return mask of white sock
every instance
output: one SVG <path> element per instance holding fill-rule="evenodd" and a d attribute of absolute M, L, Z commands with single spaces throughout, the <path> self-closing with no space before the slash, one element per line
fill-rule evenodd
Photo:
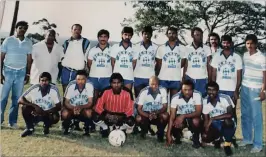
<path fill-rule="evenodd" d="M 100 121 L 96 123 L 94 121 L 94 124 L 100 126 L 103 130 L 107 130 L 108 128 L 108 127 L 105 123 L 104 121 Z"/>

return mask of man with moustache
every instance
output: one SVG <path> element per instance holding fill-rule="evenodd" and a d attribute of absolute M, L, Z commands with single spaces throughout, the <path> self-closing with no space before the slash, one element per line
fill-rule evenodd
<path fill-rule="evenodd" d="M 177 28 L 173 27 L 169 27 L 166 32 L 166 36 L 168 37 L 168 41 L 163 45 L 158 48 L 156 56 L 156 76 L 157 74 L 160 80 L 160 85 L 165 88 L 166 88 L 169 93 L 170 90 L 170 101 L 172 97 L 172 96 L 176 94 L 180 89 L 180 85 L 182 80 L 181 75 L 181 69 L 185 64 L 185 58 L 186 48 L 178 42 L 177 33 Z"/>
<path fill-rule="evenodd" d="M 28 83 L 29 79 L 32 60 L 31 54 L 32 50 L 32 44 L 31 40 L 25 37 L 25 34 L 28 28 L 28 23 L 24 21 L 20 21 L 15 25 L 16 31 L 15 35 L 9 37 L 5 39 L 1 48 L 1 63 L 3 63 L 1 67 L 1 82 L 3 85 L 1 97 L 1 125 L 4 120 L 4 115 L 5 109 L 7 104 L 10 91 L 12 88 L 12 96 L 11 98 L 12 102 L 10 107 L 9 116 L 9 122 L 8 126 L 12 128 L 17 128 L 18 106 L 18 100 L 21 95 L 23 91 L 24 83 Z"/>
<path fill-rule="evenodd" d="M 124 86 L 129 89 L 131 90 L 132 89 L 132 85 L 134 81 L 134 77 L 133 70 L 135 68 L 133 64 L 133 56 L 135 52 L 134 51 L 131 41 L 130 41 L 133 35 L 133 28 L 131 27 L 124 27 L 121 32 L 122 40 L 121 42 L 112 46 L 111 53 L 111 61 L 114 74 L 115 73 L 119 73 L 123 76 L 124 80 Z"/>
<path fill-rule="evenodd" d="M 209 34 L 209 45 L 211 49 L 212 56 L 217 52 L 218 52 L 222 51 L 220 40 L 220 38 L 218 34 L 214 32 L 213 32 Z"/>

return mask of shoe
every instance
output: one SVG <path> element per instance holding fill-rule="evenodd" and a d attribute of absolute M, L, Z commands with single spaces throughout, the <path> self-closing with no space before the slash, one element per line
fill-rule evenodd
<path fill-rule="evenodd" d="M 49 134 L 49 127 L 44 127 L 43 134 L 45 135 Z"/>
<path fill-rule="evenodd" d="M 74 130 L 79 131 L 84 131 L 80 128 L 79 124 L 75 124 L 74 127 L 73 131 Z"/>
<path fill-rule="evenodd" d="M 232 139 L 232 143 L 234 146 L 234 148 L 238 148 L 238 145 L 236 141 L 236 137 L 234 136 Z"/>
<path fill-rule="evenodd" d="M 227 156 L 228 156 L 232 155 L 232 151 L 230 146 L 224 146 L 224 151 L 226 155 Z"/>
<path fill-rule="evenodd" d="M 161 135 L 157 134 L 157 141 L 161 143 L 164 142 L 164 135 Z"/>
<path fill-rule="evenodd" d="M 8 125 L 9 128 L 14 129 L 18 129 L 18 126 L 15 122 L 13 125 L 9 124 Z"/>
<path fill-rule="evenodd" d="M 134 126 L 132 134 L 135 135 L 136 135 L 141 132 L 139 130 L 138 127 L 138 126 Z"/>
<path fill-rule="evenodd" d="M 201 147 L 201 145 L 199 141 L 194 141 L 196 142 L 193 141 L 192 147 L 197 149 Z"/>
<path fill-rule="evenodd" d="M 102 134 L 102 138 L 108 138 L 109 134 L 109 130 L 107 128 L 106 130 L 102 130 L 101 133 Z"/>
<path fill-rule="evenodd" d="M 63 134 L 66 135 L 68 135 L 70 133 L 69 129 L 64 129 L 64 130 Z"/>
<path fill-rule="evenodd" d="M 262 148 L 253 147 L 250 152 L 251 153 L 258 153 L 262 151 Z"/>
<path fill-rule="evenodd" d="M 220 139 L 213 141 L 214 146 L 216 149 L 220 149 L 221 147 L 221 143 Z"/>
<path fill-rule="evenodd" d="M 248 145 L 252 145 L 252 142 L 248 143 L 250 142 L 241 141 L 238 145 L 238 146 L 243 147 L 247 146 Z"/>
<path fill-rule="evenodd" d="M 96 131 L 96 129 L 94 128 L 90 128 L 90 133 L 95 133 Z"/>
<path fill-rule="evenodd" d="M 86 132 L 82 135 L 85 136 L 90 137 L 90 133 L 88 132 Z"/>
<path fill-rule="evenodd" d="M 33 134 L 34 130 L 35 129 L 26 129 L 21 133 L 21 137 L 25 137 Z"/>
<path fill-rule="evenodd" d="M 141 139 L 146 139 L 146 133 L 141 133 L 140 135 Z"/>

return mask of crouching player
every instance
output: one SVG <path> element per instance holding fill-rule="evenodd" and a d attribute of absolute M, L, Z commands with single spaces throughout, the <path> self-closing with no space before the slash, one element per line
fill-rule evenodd
<path fill-rule="evenodd" d="M 118 127 L 125 132 L 127 128 L 132 128 L 134 125 L 135 121 L 132 115 L 133 115 L 133 110 L 134 106 L 133 95 L 131 91 L 128 88 L 124 87 L 124 80 L 121 74 L 119 73 L 113 73 L 110 78 L 110 84 L 111 86 L 105 89 L 100 95 L 98 99 L 93 117 L 93 120 L 95 124 L 101 127 L 101 131 L 102 137 L 108 137 L 110 130 L 109 131 L 109 126 L 114 126 Z"/>
<path fill-rule="evenodd" d="M 201 121 L 200 119 L 202 108 L 202 97 L 200 93 L 195 90 L 194 89 L 194 85 L 192 81 L 188 80 L 187 80 L 182 83 L 181 90 L 180 92 L 174 95 L 171 101 L 170 119 L 168 124 L 167 137 L 167 145 L 169 145 L 173 142 L 172 135 L 175 137 L 175 143 L 177 144 L 181 144 L 182 131 L 186 126 L 193 133 L 192 137 L 193 145 L 191 145 L 195 148 L 199 148 L 201 146 L 199 140 L 199 136 L 201 128 L 200 125 Z"/>
<path fill-rule="evenodd" d="M 89 127 L 90 117 L 91 119 L 92 113 L 92 109 L 93 93 L 94 89 L 92 84 L 89 82 L 87 82 L 87 75 L 85 70 L 78 70 L 76 76 L 76 80 L 70 82 L 67 87 L 64 95 L 65 101 L 64 107 L 61 111 L 61 115 L 62 125 L 64 129 L 64 135 L 70 134 L 69 133 L 69 131 L 72 119 L 77 119 L 80 121 L 84 122 L 84 129 L 85 133 L 82 135 L 86 136 L 90 136 Z"/>
<path fill-rule="evenodd" d="M 203 100 L 203 104 L 204 124 L 204 132 L 202 135 L 202 141 L 205 142 L 213 142 L 215 146 L 215 148 L 220 148 L 220 141 L 221 141 L 220 137 L 223 137 L 225 140 L 224 146 L 224 150 L 226 155 L 229 156 L 232 154 L 231 145 L 233 135 L 234 136 L 236 128 L 235 121 L 233 117 L 233 111 L 234 105 L 230 97 L 226 95 L 222 94 L 218 94 L 219 92 L 219 85 L 215 82 L 209 82 L 207 85 L 207 90 L 208 96 L 207 98 Z"/>
<path fill-rule="evenodd" d="M 39 77 L 39 84 L 36 84 L 32 86 L 27 90 L 24 93 L 20 98 L 18 103 L 22 105 L 22 114 L 26 124 L 26 129 L 22 132 L 21 137 L 25 137 L 29 135 L 32 135 L 34 131 L 34 123 L 39 123 L 37 122 L 42 121 L 44 122 L 43 129 L 43 134 L 49 134 L 49 128 L 50 128 L 52 124 L 56 124 L 59 120 L 59 113 L 61 105 L 59 92 L 57 87 L 55 85 L 51 84 L 51 79 L 52 81 L 51 75 L 47 72 L 43 72 Z"/>
<path fill-rule="evenodd" d="M 156 76 L 152 76 L 149 80 L 149 86 L 143 89 L 140 93 L 138 98 L 136 102 L 138 105 L 138 114 L 136 117 L 136 123 L 140 124 L 141 130 L 141 138 L 145 138 L 149 128 L 150 124 L 158 125 L 157 126 L 157 137 L 159 142 L 163 142 L 164 136 L 164 130 L 167 124 L 169 118 L 169 114 L 167 112 L 167 93 L 166 89 L 160 86 L 159 85 L 159 80 Z"/>

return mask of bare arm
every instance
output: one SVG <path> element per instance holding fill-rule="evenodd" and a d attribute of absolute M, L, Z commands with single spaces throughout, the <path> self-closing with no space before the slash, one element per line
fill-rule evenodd
<path fill-rule="evenodd" d="M 88 108 L 92 108 L 93 97 L 89 97 L 88 99 L 88 103 L 84 105 L 80 105 L 79 108 L 82 109 Z"/>
<path fill-rule="evenodd" d="M 167 112 L 167 103 L 166 103 L 164 105 L 163 103 L 163 107 L 159 110 L 154 112 L 157 114 L 160 114 L 166 112 Z"/>
<path fill-rule="evenodd" d="M 74 106 L 70 104 L 70 100 L 66 98 L 65 99 L 65 105 L 64 105 L 67 109 L 72 110 L 74 109 Z"/>
<path fill-rule="evenodd" d="M 89 71 L 90 71 L 92 63 L 92 60 L 88 59 L 87 62 L 87 66 Z"/>
<path fill-rule="evenodd" d="M 232 106 L 228 106 L 227 109 L 227 113 L 214 117 L 210 118 L 212 120 L 218 120 L 230 118 L 232 117 L 233 110 Z"/>
<path fill-rule="evenodd" d="M 196 108 L 195 112 L 188 114 L 183 114 L 184 118 L 190 118 L 199 117 L 201 115 L 202 109 L 202 105 L 195 105 L 195 110 Z"/>
<path fill-rule="evenodd" d="M 61 102 L 58 103 L 54 105 L 56 106 L 46 111 L 47 112 L 57 112 L 61 110 Z"/>
<path fill-rule="evenodd" d="M 30 74 L 30 71 L 32 63 L 32 56 L 33 55 L 29 54 L 27 56 L 27 65 L 26 74 Z"/>
<path fill-rule="evenodd" d="M 208 77 L 208 81 L 210 81 L 212 77 L 212 70 L 210 69 L 212 69 L 210 65 L 211 57 L 212 56 L 208 56 L 207 59 L 207 67 Z"/>
<path fill-rule="evenodd" d="M 188 60 L 186 58 L 185 61 L 183 69 L 183 76 L 182 81 L 186 80 L 185 79 L 185 77 L 187 70 L 188 64 Z"/>
<path fill-rule="evenodd" d="M 116 59 L 112 57 L 111 59 L 112 71 L 114 71 L 115 61 Z"/>
<path fill-rule="evenodd" d="M 133 60 L 133 69 L 134 71 L 136 66 L 137 60 Z"/>
<path fill-rule="evenodd" d="M 139 114 L 140 115 L 144 117 L 149 118 L 149 114 L 145 112 L 142 110 L 143 106 L 144 105 L 138 105 L 137 110 Z"/>
<path fill-rule="evenodd" d="M 212 74 L 211 72 L 212 76 L 212 81 L 216 82 L 217 72 L 217 68 L 211 67 L 212 69 Z"/>
<path fill-rule="evenodd" d="M 176 117 L 176 113 L 177 109 L 175 108 L 171 108 L 170 111 L 170 116 L 168 124 L 167 135 L 169 137 L 172 135 L 171 130 L 172 132 L 173 123 Z"/>
<path fill-rule="evenodd" d="M 2 51 L 1 56 L 1 64 L 2 62 L 1 69 L 1 78 L 3 75 L 3 70 L 4 64 L 3 64 L 5 57 L 6 53 L 3 53 Z"/>
<path fill-rule="evenodd" d="M 19 99 L 18 103 L 22 105 L 35 107 L 38 105 L 32 103 L 29 101 L 23 96 Z"/>
<path fill-rule="evenodd" d="M 156 59 L 155 73 L 156 77 L 157 76 L 159 75 L 162 63 L 162 59 L 160 59 L 156 58 L 155 61 Z"/>

